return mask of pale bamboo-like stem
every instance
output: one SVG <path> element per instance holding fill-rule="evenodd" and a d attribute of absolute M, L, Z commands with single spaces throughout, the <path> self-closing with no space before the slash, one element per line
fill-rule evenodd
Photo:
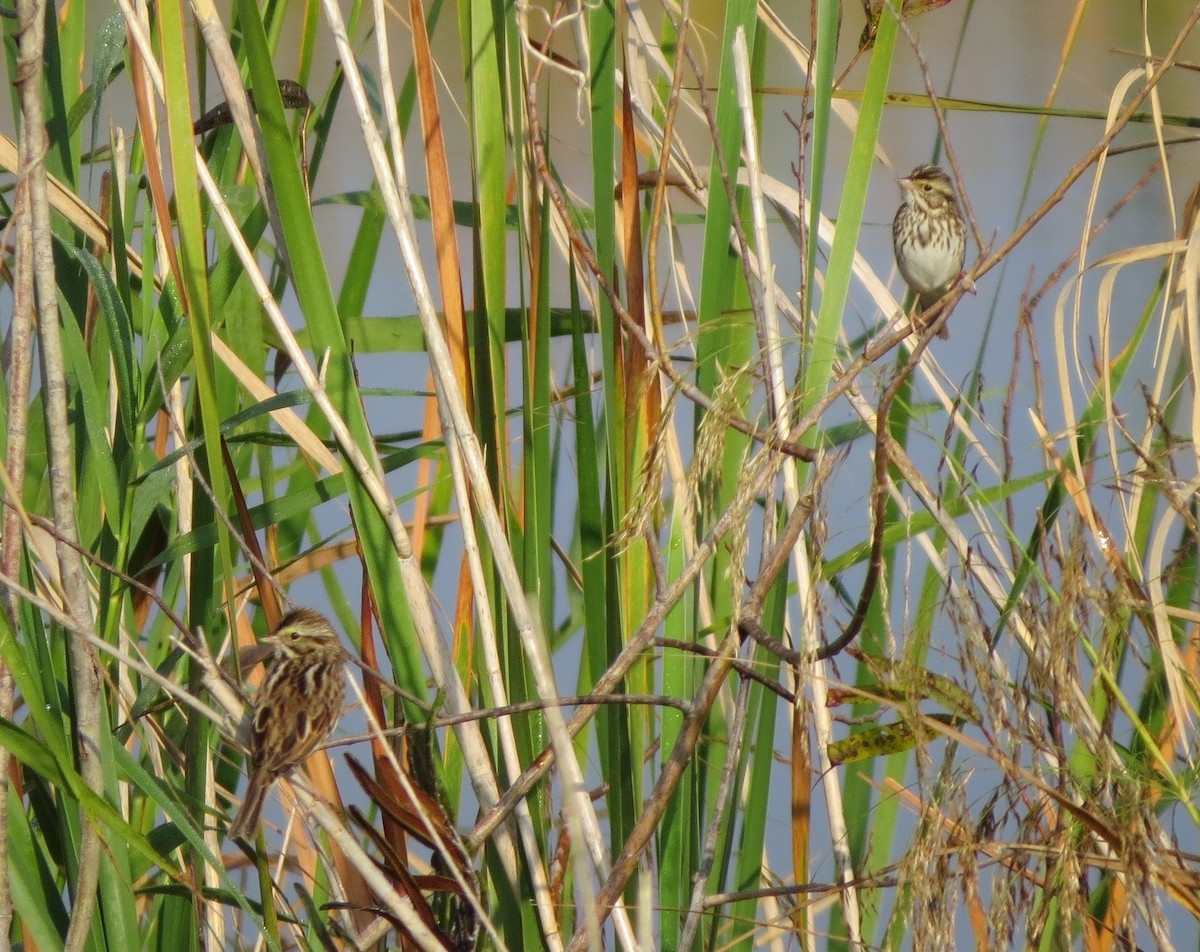
<path fill-rule="evenodd" d="M 494 619 L 486 597 L 488 587 L 476 536 L 473 510 L 467 506 L 459 511 L 463 543 L 471 575 L 479 637 L 477 642 L 483 655 L 484 676 L 493 695 L 492 702 L 500 707 L 509 704 L 498 650 Z M 561 930 L 550 893 L 545 862 L 541 854 L 528 803 L 523 800 L 515 808 L 516 823 L 525 855 L 538 916 L 545 930 L 544 938 L 552 952 L 562 949 Z M 514 782 L 521 774 L 520 758 L 511 719 L 506 716 L 494 719 L 509 781 Z M 447 441 L 446 448 L 451 460 L 451 475 L 458 499 L 468 498 L 462 466 L 455 465 L 459 450 L 457 442 Z"/>
<path fill-rule="evenodd" d="M 800 678 L 811 690 L 810 710 L 818 741 L 816 745 L 832 845 L 844 891 L 842 897 L 844 918 L 852 948 L 862 948 L 862 926 L 858 892 L 853 884 L 856 878 L 845 815 L 839 773 L 829 761 L 828 750 L 834 738 L 831 708 L 828 702 L 828 662 L 814 657 L 819 647 L 814 619 L 820 614 L 811 602 L 817 593 L 803 537 L 797 539 L 792 552 L 802 617 L 803 649 L 811 657 L 812 676 Z M 789 401 L 782 364 L 782 344 L 776 306 L 776 286 L 770 250 L 750 80 L 750 68 L 744 30 L 739 27 L 733 46 L 735 76 L 743 129 L 743 146 L 758 257 L 758 276 L 763 289 L 761 327 L 769 378 L 769 389 L 777 432 L 784 439 L 790 431 Z M 801 495 L 795 463 L 783 464 L 784 496 L 788 512 L 794 512 L 800 504 Z M 803 705 L 801 684 L 796 685 L 796 706 Z"/>
<path fill-rule="evenodd" d="M 78 530 L 75 507 L 74 461 L 67 410 L 68 395 L 51 236 L 50 208 L 45 164 L 47 135 L 42 98 L 45 0 L 18 0 L 18 52 L 16 75 L 22 117 L 20 175 L 26 185 L 32 241 L 29 246 L 35 288 L 52 505 L 58 539 L 56 547 L 66 612 L 74 620 L 73 630 L 92 626 L 88 580 L 77 548 Z M 69 648 L 79 772 L 90 791 L 104 797 L 103 766 L 100 759 L 102 722 L 100 669 L 95 648 L 80 638 L 71 638 Z M 65 952 L 78 952 L 87 946 L 95 909 L 101 857 L 100 834 L 86 810 L 79 811 L 80 837 L 70 922 L 64 944 Z"/>
<path fill-rule="evenodd" d="M 26 183 L 19 182 L 16 190 L 15 213 L 16 266 L 14 278 L 10 365 L 6 368 L 9 385 L 7 400 L 8 415 L 5 439 L 5 461 L 0 470 L 11 482 L 6 497 L 13 505 L 4 507 L 2 530 L 0 534 L 0 571 L 9 576 L 19 575 L 22 551 L 21 519 L 16 509 L 23 497 L 28 445 L 28 425 L 32 371 L 33 339 L 35 333 L 32 234 Z M 0 824 L 0 952 L 11 952 L 11 927 L 13 911 L 9 870 L 9 845 L 8 824 Z M 0 663 L 0 717 L 11 720 L 13 716 L 15 693 L 12 673 L 7 664 Z M 12 793 L 9 779 L 12 754 L 4 747 L 0 752 L 0 811 L 7 815 L 8 800 Z M 11 592 L 5 591 L 2 608 L 15 631 L 18 605 Z"/>
<path fill-rule="evenodd" d="M 423 272 L 413 226 L 412 212 L 405 177 L 394 175 L 372 116 L 370 105 L 338 5 L 330 0 L 323 4 L 345 71 L 347 83 L 359 113 L 364 138 L 392 226 L 398 240 L 418 310 L 435 379 L 447 442 L 457 441 L 472 498 L 459 500 L 460 511 L 465 511 L 473 501 L 495 559 L 495 563 L 536 688 L 542 699 L 554 699 L 559 693 L 545 641 L 538 632 L 491 490 L 481 449 L 456 385 L 452 363 Z M 563 805 L 569 824 L 578 824 L 576 835 L 585 845 L 599 876 L 605 877 L 610 869 L 607 846 L 561 711 L 553 706 L 546 709 L 546 723 L 562 775 Z M 618 933 L 630 948 L 635 944 L 631 923 L 623 909 L 617 912 Z M 404 172 L 401 152 L 393 157 L 398 171 Z"/>
<path fill-rule="evenodd" d="M 445 443 L 455 498 L 460 501 L 459 520 L 475 605 L 479 644 L 484 658 L 484 676 L 493 695 L 493 703 L 502 706 L 509 702 L 503 678 L 492 608 L 487 601 L 489 587 L 477 540 L 474 510 L 467 502 L 470 498 L 459 441 L 447 439 Z M 515 810 L 516 825 L 525 857 L 536 909 L 548 947 L 554 952 L 561 948 L 560 926 L 551 896 L 545 859 L 542 855 L 528 804 L 523 802 Z M 403 144 L 391 72 L 386 13 L 382 0 L 373 0 L 376 46 L 385 123 L 393 156 L 392 172 L 397 183 L 406 184 L 406 167 L 403 160 Z M 495 722 L 506 773 L 510 780 L 520 775 L 521 768 L 519 751 L 511 719 L 500 717 Z M 440 425 L 446 434 L 453 430 L 452 422 L 448 420 L 446 402 L 439 396 L 437 403 Z M 518 874 L 515 866 L 505 869 L 513 886 L 517 886 Z M 397 763 L 397 770 L 406 786 L 409 782 Z M 444 379 L 441 386 L 458 390 Z"/>

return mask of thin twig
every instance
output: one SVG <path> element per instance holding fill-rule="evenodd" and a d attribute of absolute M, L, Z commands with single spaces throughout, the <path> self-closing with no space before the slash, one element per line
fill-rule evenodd
<path fill-rule="evenodd" d="M 726 757 L 699 863 L 692 877 L 693 887 L 689 908 L 682 927 L 677 948 L 685 952 L 690 952 L 700 927 L 708 879 L 714 865 L 718 843 L 724 827 L 726 814 L 734 785 L 733 780 L 743 753 L 743 741 L 750 696 L 750 682 L 742 678 L 735 707 L 735 717 L 731 726 L 727 746 Z"/>

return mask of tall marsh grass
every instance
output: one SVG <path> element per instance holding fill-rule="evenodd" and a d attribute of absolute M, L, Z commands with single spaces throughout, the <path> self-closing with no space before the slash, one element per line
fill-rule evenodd
<path fill-rule="evenodd" d="M 1199 9 L 1160 9 L 1125 41 L 1130 70 L 1085 112 L 1060 106 L 1058 81 L 1035 102 L 955 100 L 944 86 L 954 43 L 919 42 L 926 23 L 960 31 L 960 72 L 985 53 L 974 2 L 872 5 L 875 25 L 846 81 L 862 18 L 855 4 L 680 3 L 296 2 L 45 4 L 22 0 L 4 30 L 16 121 L 0 138 L 10 320 L 5 324 L 0 744 L 8 805 L 0 839 L 0 949 L 302 948 L 513 949 L 1189 948 L 1200 933 L 1200 819 L 1196 804 L 1198 560 L 1196 185 L 1178 129 L 1198 122 L 1164 108 L 1159 84 L 1182 81 Z M 1011 220 L 979 227 L 949 346 L 911 334 L 868 184 L 893 175 L 888 115 L 936 116 L 937 140 L 919 148 L 952 169 L 968 204 L 987 190 L 956 144 L 957 117 L 1026 115 L 1032 146 L 1003 159 L 1028 184 Z M 257 673 L 246 654 L 291 598 L 328 612 L 345 634 L 354 689 L 334 745 L 278 790 L 256 845 L 225 839 L 246 765 L 238 724 Z M 1063 199 L 1075 220 L 1030 276 L 1007 265 Z M 1087 44 L 1084 1 L 1062 23 L 1060 74 L 1113 53 Z M 1089 143 L 1052 177 L 1042 156 L 1065 122 L 1086 125 Z M 1132 201 L 1152 193 L 1164 210 L 1145 243 L 1122 240 Z M 1145 174 L 1110 195 L 1123 149 Z M 900 88 L 894 66 L 917 61 L 926 88 Z"/>

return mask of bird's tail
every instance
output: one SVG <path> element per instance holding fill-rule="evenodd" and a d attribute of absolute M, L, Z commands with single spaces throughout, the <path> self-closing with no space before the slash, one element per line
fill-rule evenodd
<path fill-rule="evenodd" d="M 248 839 L 256 836 L 266 796 L 271 785 L 267 777 L 255 772 L 251 776 L 246 796 L 238 813 L 228 831 L 229 837 L 233 839 Z"/>

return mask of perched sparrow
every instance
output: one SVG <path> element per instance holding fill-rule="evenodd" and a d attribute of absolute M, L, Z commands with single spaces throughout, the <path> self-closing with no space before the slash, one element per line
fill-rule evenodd
<path fill-rule="evenodd" d="M 250 782 L 241 809 L 228 831 L 231 838 L 251 838 L 257 831 L 265 798 L 275 780 L 306 760 L 327 738 L 341 715 L 344 697 L 344 653 L 337 635 L 324 615 L 310 609 L 298 609 L 288 613 L 266 640 L 274 648 L 265 679 L 255 698 L 249 746 Z"/>
<path fill-rule="evenodd" d="M 951 180 L 941 168 L 921 165 L 907 177 L 900 180 L 903 201 L 893 221 L 893 241 L 897 266 L 908 286 L 918 295 L 920 311 L 927 311 L 949 290 L 962 271 L 966 251 L 965 225 Z M 948 327 L 944 322 L 937 336 L 949 338 Z"/>

